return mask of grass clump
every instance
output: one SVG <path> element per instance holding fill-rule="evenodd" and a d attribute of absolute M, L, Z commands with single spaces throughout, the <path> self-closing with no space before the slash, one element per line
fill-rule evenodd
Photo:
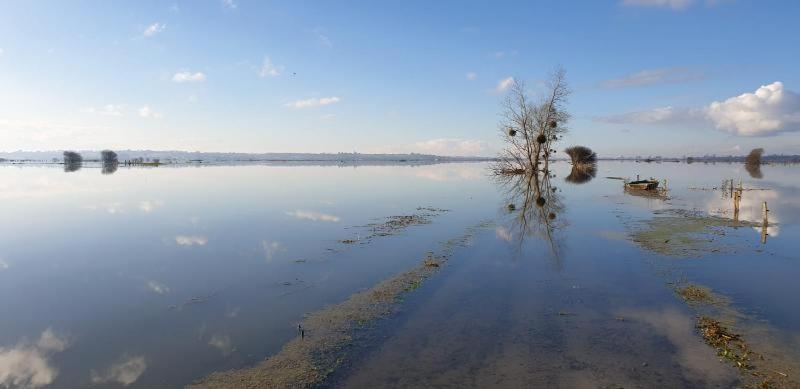
<path fill-rule="evenodd" d="M 713 301 L 713 296 L 711 292 L 708 288 L 691 284 L 684 287 L 676 289 L 676 293 L 684 300 L 688 302 L 697 303 L 707 303 Z"/>

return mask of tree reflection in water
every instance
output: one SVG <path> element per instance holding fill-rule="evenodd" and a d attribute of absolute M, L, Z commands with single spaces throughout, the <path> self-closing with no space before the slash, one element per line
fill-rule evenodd
<path fill-rule="evenodd" d="M 72 162 L 64 163 L 64 172 L 74 172 L 80 170 L 82 167 L 82 162 L 78 161 L 79 162 Z"/>
<path fill-rule="evenodd" d="M 521 251 L 524 240 L 528 237 L 537 237 L 543 239 L 548 245 L 553 255 L 558 259 L 560 242 L 557 236 L 557 231 L 566 225 L 563 217 L 565 207 L 557 188 L 553 186 L 551 180 L 555 175 L 548 173 L 538 174 L 496 175 L 496 180 L 507 192 L 507 204 L 506 209 L 510 217 L 508 221 L 509 236 L 516 240 Z"/>
<path fill-rule="evenodd" d="M 596 175 L 597 171 L 597 167 L 596 163 L 590 163 L 586 164 L 577 164 L 573 165 L 570 173 L 565 179 L 566 182 L 574 184 L 583 184 L 588 182 L 592 180 Z"/>

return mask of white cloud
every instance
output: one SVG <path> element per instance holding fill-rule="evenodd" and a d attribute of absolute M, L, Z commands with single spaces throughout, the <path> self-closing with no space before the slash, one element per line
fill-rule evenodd
<path fill-rule="evenodd" d="M 156 281 L 148 281 L 147 285 L 146 285 L 148 289 L 155 293 L 160 294 L 164 294 L 169 293 L 170 289 L 167 285 L 160 283 Z"/>
<path fill-rule="evenodd" d="M 138 109 L 138 113 L 140 117 L 145 118 L 161 118 L 162 116 L 161 114 L 153 110 L 150 106 L 146 105 Z"/>
<path fill-rule="evenodd" d="M 509 52 L 503 51 L 498 51 L 493 53 L 494 58 L 498 59 L 502 59 L 508 56 L 515 56 L 519 53 L 518 52 L 517 50 L 513 50 Z"/>
<path fill-rule="evenodd" d="M 599 117 L 595 118 L 596 121 L 615 124 L 657 124 L 687 122 L 693 120 L 702 119 L 702 112 L 695 110 L 668 106 L 666 107 L 660 107 L 641 111 L 637 111 L 614 115 Z"/>
<path fill-rule="evenodd" d="M 274 241 L 268 241 L 264 240 L 266 241 L 262 241 L 262 247 L 264 248 L 266 261 L 271 262 L 276 254 L 285 250 L 280 242 Z M 291 215 L 294 216 L 296 215 Z"/>
<path fill-rule="evenodd" d="M 675 83 L 686 82 L 701 79 L 704 75 L 699 72 L 684 68 L 662 68 L 658 69 L 647 69 L 615 79 L 607 80 L 601 83 L 601 86 L 608 88 L 617 88 L 643 86 L 666 83 Z"/>
<path fill-rule="evenodd" d="M 8 269 L 10 266 L 10 264 L 6 261 L 4 259 L 0 258 L 0 271 Z"/>
<path fill-rule="evenodd" d="M 0 49 L 0 55 L 3 55 L 4 53 L 4 51 L 1 47 Z"/>
<path fill-rule="evenodd" d="M 195 246 L 193 245 L 203 246 L 207 244 L 207 238 L 200 236 L 193 236 L 179 235 L 174 238 L 176 244 L 183 246 Z"/>
<path fill-rule="evenodd" d="M 93 114 L 97 114 L 107 116 L 123 116 L 123 111 L 125 106 L 121 104 L 107 104 L 99 108 L 90 107 L 83 110 L 84 112 Z"/>
<path fill-rule="evenodd" d="M 315 28 L 313 31 L 314 35 L 315 34 L 320 45 L 324 46 L 329 48 L 333 46 L 332 42 L 329 37 L 325 34 L 323 33 L 321 28 Z"/>
<path fill-rule="evenodd" d="M 763 85 L 753 93 L 745 93 L 721 102 L 716 101 L 707 106 L 706 113 L 717 129 L 742 136 L 761 136 L 774 135 L 781 132 L 796 131 L 800 130 L 800 95 L 784 88 L 783 82 L 775 82 L 768 85 Z"/>
<path fill-rule="evenodd" d="M 101 373 L 92 370 L 90 375 L 92 383 L 101 383 L 116 382 L 126 386 L 136 382 L 146 369 L 146 362 L 143 356 L 138 357 L 124 357 L 117 363 L 111 365 L 105 372 Z"/>
<path fill-rule="evenodd" d="M 190 82 L 202 82 L 206 80 L 206 75 L 201 72 L 197 72 L 193 73 L 189 71 L 182 71 L 174 74 L 172 78 L 173 82 L 183 83 Z"/>
<path fill-rule="evenodd" d="M 478 140 L 451 138 L 440 138 L 417 142 L 414 147 L 421 152 L 437 155 L 448 156 L 473 156 L 478 155 L 486 151 L 487 147 L 486 142 Z"/>
<path fill-rule="evenodd" d="M 57 369 L 51 366 L 49 359 L 53 353 L 64 351 L 68 345 L 66 340 L 57 336 L 49 327 L 40 336 L 36 344 L 30 344 L 24 341 L 12 348 L 0 347 L 0 387 L 8 388 L 35 389 L 49 385 L 54 381 L 58 373 Z"/>
<path fill-rule="evenodd" d="M 236 349 L 232 345 L 231 339 L 229 335 L 224 335 L 215 334 L 211 338 L 208 344 L 213 347 L 218 348 L 224 357 L 232 353 Z"/>
<path fill-rule="evenodd" d="M 223 7 L 227 8 L 228 9 L 235 9 L 239 6 L 238 5 L 234 0 L 222 0 Z"/>
<path fill-rule="evenodd" d="M 333 96 L 332 97 L 314 98 L 307 99 L 303 100 L 299 100 L 285 104 L 283 105 L 286 107 L 294 108 L 298 109 L 316 107 L 329 105 L 337 103 L 341 100 L 339 97 Z"/>
<path fill-rule="evenodd" d="M 669 8 L 675 10 L 680 10 L 688 8 L 693 2 L 693 0 L 622 0 L 622 5 L 627 6 L 646 7 Z"/>
<path fill-rule="evenodd" d="M 167 25 L 160 23 L 157 22 L 150 25 L 143 31 L 143 35 L 146 37 L 151 37 L 165 30 Z"/>
<path fill-rule="evenodd" d="M 297 210 L 292 212 L 286 212 L 287 215 L 292 216 L 298 219 L 305 220 L 320 221 L 333 222 L 337 222 L 341 219 L 337 216 L 317 212 L 313 211 Z"/>
<path fill-rule="evenodd" d="M 468 72 L 466 75 L 466 79 L 472 81 L 477 79 L 477 74 L 474 72 Z"/>
<path fill-rule="evenodd" d="M 262 66 L 259 72 L 259 76 L 263 78 L 264 77 L 274 77 L 280 75 L 283 70 L 283 67 L 274 65 L 268 56 L 264 57 Z"/>
<path fill-rule="evenodd" d="M 499 93 L 503 92 L 507 90 L 513 85 L 515 81 L 513 77 L 506 77 L 508 78 L 501 79 L 497 84 L 495 88 L 495 92 Z"/>
<path fill-rule="evenodd" d="M 110 214 L 121 214 L 126 213 L 124 204 L 120 202 L 116 202 L 112 203 L 109 203 L 97 205 L 87 205 L 82 208 L 94 211 L 104 211 Z"/>
<path fill-rule="evenodd" d="M 775 135 L 783 132 L 800 131 L 800 95 L 785 88 L 781 81 L 759 87 L 754 93 L 745 93 L 721 102 L 717 100 L 704 108 L 678 108 L 669 106 L 608 116 L 596 117 L 596 121 L 615 124 L 705 124 L 712 123 L 717 129 L 741 136 L 764 136 Z"/>

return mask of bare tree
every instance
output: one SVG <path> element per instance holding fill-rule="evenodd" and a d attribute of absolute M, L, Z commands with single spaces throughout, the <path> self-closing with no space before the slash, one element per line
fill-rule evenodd
<path fill-rule="evenodd" d="M 111 150 L 104 150 L 102 151 L 101 152 L 101 160 L 104 165 L 117 164 L 118 162 L 118 158 L 117 153 Z"/>
<path fill-rule="evenodd" d="M 555 152 L 552 148 L 553 144 L 568 130 L 565 125 L 569 118 L 569 114 L 563 109 L 570 92 L 566 82 L 566 72 L 562 69 L 558 69 L 551 76 L 547 84 L 547 92 L 535 102 L 529 97 L 523 82 L 514 80 L 503 104 L 502 120 L 500 127 L 504 140 L 507 144 L 501 156 L 501 160 L 495 167 L 496 173 L 505 174 L 536 174 L 549 172 L 549 158 Z"/>
<path fill-rule="evenodd" d="M 78 153 L 73 151 L 64 151 L 63 154 L 64 163 L 67 164 L 82 163 L 83 160 L 81 154 Z"/>
<path fill-rule="evenodd" d="M 592 164 L 597 162 L 597 155 L 590 148 L 583 146 L 571 146 L 564 150 L 570 157 L 573 165 Z"/>

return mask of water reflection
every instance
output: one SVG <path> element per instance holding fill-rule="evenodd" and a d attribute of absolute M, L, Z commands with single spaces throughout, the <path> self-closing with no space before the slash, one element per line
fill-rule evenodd
<path fill-rule="evenodd" d="M 11 348 L 0 347 L 0 386 L 8 388 L 29 388 L 33 389 L 50 385 L 55 379 L 58 373 L 58 369 L 52 366 L 50 359 L 54 354 L 64 351 L 68 346 L 67 339 L 59 335 L 49 328 L 42 332 L 37 342 L 32 344 L 24 340 Z"/>
<path fill-rule="evenodd" d="M 129 356 L 123 355 L 118 362 L 113 364 L 103 371 L 99 372 L 92 370 L 90 374 L 92 383 L 98 384 L 103 383 L 118 383 L 127 386 L 136 382 L 146 369 L 147 365 L 144 356 Z"/>
<path fill-rule="evenodd" d="M 103 163 L 101 171 L 101 174 L 105 175 L 109 175 L 114 173 L 116 172 L 118 168 L 118 163 L 116 162 L 112 162 L 114 163 Z"/>
<path fill-rule="evenodd" d="M 268 263 L 272 261 L 276 254 L 280 252 L 286 251 L 282 244 L 276 241 L 269 241 L 265 240 L 261 242 L 265 253 L 265 258 Z"/>
<path fill-rule="evenodd" d="M 227 356 L 237 349 L 232 345 L 231 339 L 229 335 L 214 334 L 211 338 L 208 344 L 213 347 L 219 350 L 223 356 Z"/>
<path fill-rule="evenodd" d="M 761 169 L 761 165 L 759 164 L 745 164 L 745 168 L 748 173 L 752 178 L 761 179 L 764 177 L 762 172 Z"/>
<path fill-rule="evenodd" d="M 788 202 L 782 199 L 780 193 L 776 190 L 745 190 L 735 193 L 733 199 L 728 195 L 728 191 L 722 190 L 723 195 L 712 199 L 707 203 L 706 208 L 709 214 L 713 216 L 728 218 L 734 220 L 734 226 L 738 226 L 740 222 L 751 226 L 755 224 L 760 226 L 752 226 L 756 231 L 764 235 L 776 237 L 779 235 L 780 231 L 779 225 L 780 221 L 780 213 L 775 211 L 781 209 Z M 764 213 L 763 208 L 766 202 L 771 208 L 767 225 L 763 230 Z"/>
<path fill-rule="evenodd" d="M 181 246 L 203 246 L 207 244 L 208 239 L 204 236 L 184 235 L 179 235 L 174 238 L 175 243 Z"/>
<path fill-rule="evenodd" d="M 156 281 L 148 281 L 147 285 L 146 285 L 149 290 L 157 294 L 164 294 L 169 293 L 170 289 L 167 285 L 160 283 Z"/>
<path fill-rule="evenodd" d="M 81 169 L 82 167 L 82 161 L 78 161 L 74 162 L 65 162 L 64 165 L 64 172 L 75 172 Z"/>
<path fill-rule="evenodd" d="M 553 254 L 558 256 L 559 246 L 555 234 L 555 230 L 566 225 L 558 217 L 564 213 L 564 205 L 556 187 L 552 185 L 551 180 L 555 175 L 545 173 L 541 175 L 522 174 L 516 175 L 496 175 L 496 180 L 507 192 L 507 211 L 510 216 L 510 226 L 506 229 L 497 231 L 497 236 L 504 240 L 510 240 L 515 236 L 520 248 L 525 238 L 531 236 L 537 236 L 547 241 Z"/>
<path fill-rule="evenodd" d="M 586 164 L 577 164 L 573 165 L 570 173 L 566 178 L 565 176 L 565 181 L 570 183 L 577 184 L 582 184 L 586 183 L 590 181 L 596 176 L 597 170 L 597 163 L 588 163 Z"/>
<path fill-rule="evenodd" d="M 159 201 L 144 200 L 146 201 L 141 201 L 138 206 L 139 210 L 145 213 L 150 213 L 162 206 L 163 206 L 163 202 Z"/>
<path fill-rule="evenodd" d="M 641 309 L 621 311 L 620 316 L 644 323 L 650 326 L 655 333 L 666 338 L 673 345 L 677 352 L 677 361 L 682 368 L 682 372 L 691 380 L 699 381 L 711 385 L 730 385 L 736 381 L 736 376 L 734 371 L 718 361 L 713 349 L 698 341 L 696 333 L 694 320 L 688 315 L 676 309 L 653 310 Z"/>
<path fill-rule="evenodd" d="M 287 215 L 303 220 L 320 221 L 332 222 L 336 222 L 340 221 L 340 217 L 323 213 L 313 211 L 301 210 L 296 210 L 294 211 L 286 212 Z"/>

